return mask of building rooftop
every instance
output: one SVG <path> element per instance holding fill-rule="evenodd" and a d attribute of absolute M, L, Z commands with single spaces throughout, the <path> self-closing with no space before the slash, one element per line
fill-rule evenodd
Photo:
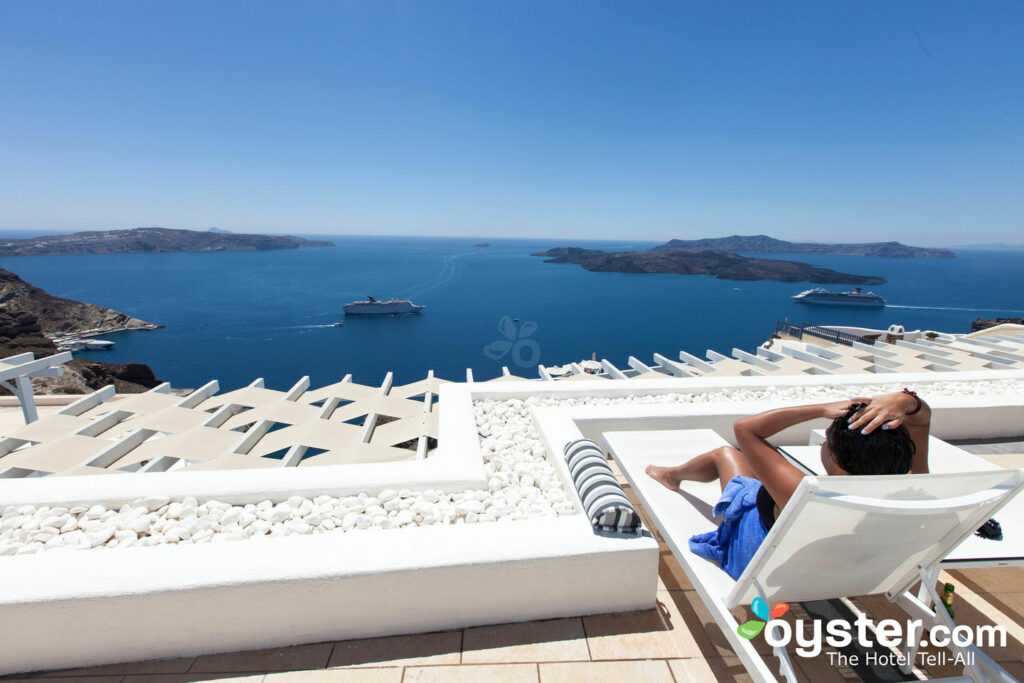
<path fill-rule="evenodd" d="M 64 651 L 39 673 L 6 678 L 156 681 L 325 679 L 342 681 L 561 680 L 741 681 L 752 679 L 614 461 L 616 476 L 654 535 L 619 548 L 607 540 L 579 538 L 579 500 L 548 454 L 561 445 L 536 418 L 556 410 L 592 438 L 611 429 L 710 428 L 724 434 L 734 418 L 769 404 L 838 398 L 855 390 L 891 390 L 909 380 L 933 396 L 938 437 L 1001 468 L 1024 468 L 1024 336 L 1005 327 L 970 336 L 836 343 L 802 329 L 783 330 L 756 353 L 708 354 L 705 362 L 681 351 L 679 364 L 656 355 L 651 366 L 631 358 L 628 370 L 578 365 L 557 381 L 542 368 L 540 382 L 505 376 L 485 382 L 447 383 L 430 375 L 418 382 L 394 387 L 389 376 L 377 388 L 344 381 L 314 390 L 304 378 L 288 391 L 271 391 L 259 383 L 219 395 L 215 381 L 183 398 L 162 387 L 146 394 L 118 396 L 107 392 L 68 399 L 37 397 L 38 420 L 26 425 L 16 402 L 0 406 L 0 504 L 64 510 L 100 524 L 126 514 L 150 520 L 134 534 L 112 534 L 97 544 L 120 550 L 64 553 L 52 536 L 0 536 L 0 545 L 32 556 L 0 559 L 16 569 L 8 598 L 8 623 L 45 633 L 61 620 L 89 619 L 89 614 L 122 615 L 106 636 L 77 631 L 97 642 L 158 642 L 133 631 L 136 619 L 154 620 L 154 609 L 132 594 L 179 595 L 166 609 L 197 609 L 196 616 L 159 612 L 203 632 L 209 622 L 236 624 L 240 634 L 228 653 L 165 657 L 162 646 L 103 656 L 104 661 L 154 660 L 67 669 L 79 654 Z M 449 613 L 421 622 L 415 604 L 433 600 L 429 586 L 387 575 L 376 586 L 324 599 L 322 612 L 309 607 L 309 618 L 345 622 L 357 614 L 382 617 L 377 632 L 415 634 L 341 639 L 270 635 L 306 645 L 246 649 L 262 629 L 252 616 L 203 612 L 203 593 L 190 602 L 187 567 L 201 566 L 200 580 L 219 581 L 218 568 L 268 566 L 266 577 L 244 586 L 258 602 L 296 581 L 316 593 L 328 574 L 297 577 L 295 571 L 332 572 L 351 558 L 353 577 L 394 570 L 397 557 L 418 572 L 454 572 L 496 561 L 497 574 L 443 579 Z M 654 607 L 600 609 L 584 616 L 518 619 L 516 614 L 541 614 L 544 600 L 527 592 L 495 607 L 493 623 L 479 615 L 460 617 L 459 592 L 484 596 L 535 581 L 558 581 L 605 568 L 628 581 L 631 567 L 657 555 Z M 943 570 L 938 580 L 955 583 L 957 624 L 1005 626 L 1008 646 L 988 652 L 1011 674 L 1024 679 L 1024 569 L 989 562 L 989 566 Z M 288 539 L 255 542 L 225 521 L 212 532 L 170 533 L 167 520 L 186 519 L 171 506 L 181 500 L 208 515 L 259 515 L 288 504 L 294 522 L 323 512 L 321 525 L 286 522 Z M 807 681 L 906 680 L 894 665 L 843 667 L 828 648 L 816 658 L 794 657 L 798 676 Z M 905 617 L 905 613 L 879 596 L 794 604 L 786 619 L 852 618 L 861 610 L 875 619 Z M 914 678 L 960 674 L 951 662 L 920 663 Z M 596 583 L 567 604 L 612 605 L 595 597 L 607 590 Z M 333 506 L 361 505 L 346 528 L 342 509 L 329 527 Z M 357 516 L 384 533 L 357 532 Z M 364 594 L 379 596 L 383 603 L 355 606 Z M 110 586 L 110 572 L 124 571 L 124 584 Z M 160 545 L 151 556 L 128 545 Z M 406 604 L 409 622 L 388 612 Z M 73 601 L 79 588 L 98 602 Z M 92 536 L 94 528 L 80 525 L 78 540 Z M 466 557 L 445 557 L 448 542 Z M 460 623 L 474 626 L 430 628 L 429 623 Z M 580 615 L 583 607 L 552 607 Z M 338 632 L 325 621 L 320 633 Z"/>

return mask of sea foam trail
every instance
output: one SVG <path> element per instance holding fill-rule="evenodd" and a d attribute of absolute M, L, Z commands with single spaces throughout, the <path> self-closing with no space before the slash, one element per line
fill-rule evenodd
<path fill-rule="evenodd" d="M 991 312 L 1018 315 L 1024 315 L 1024 311 L 1020 311 L 1005 309 L 984 308 L 962 307 L 947 307 L 925 306 L 901 305 L 887 304 L 886 308 L 925 310 L 941 310 L 954 311 L 977 312 Z"/>
<path fill-rule="evenodd" d="M 437 277 L 427 281 L 402 290 L 399 294 L 399 296 L 410 299 L 414 296 L 419 296 L 425 293 L 438 288 L 455 280 L 462 274 L 463 269 L 460 259 L 471 252 L 466 252 L 452 255 L 446 258 Z"/>

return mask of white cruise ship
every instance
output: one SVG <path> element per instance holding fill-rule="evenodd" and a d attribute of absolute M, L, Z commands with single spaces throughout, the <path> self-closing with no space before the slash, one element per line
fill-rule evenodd
<path fill-rule="evenodd" d="M 821 288 L 807 290 L 793 297 L 796 302 L 810 304 L 869 307 L 884 307 L 886 303 L 885 299 L 872 292 L 863 293 L 859 287 L 852 292 L 835 292 Z"/>
<path fill-rule="evenodd" d="M 371 297 L 364 301 L 357 301 L 348 303 L 343 306 L 343 310 L 346 315 L 373 315 L 406 314 L 418 313 L 426 307 L 414 304 L 409 300 L 397 300 L 379 301 Z"/>

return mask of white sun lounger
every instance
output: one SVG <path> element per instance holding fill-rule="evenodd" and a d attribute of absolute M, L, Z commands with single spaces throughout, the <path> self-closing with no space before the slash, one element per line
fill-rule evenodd
<path fill-rule="evenodd" d="M 761 596 L 767 603 L 796 602 L 883 593 L 928 626 L 941 623 L 952 629 L 953 623 L 944 608 L 934 610 L 907 591 L 920 579 L 934 604 L 940 601 L 934 590 L 939 561 L 1024 487 L 1024 471 L 1008 470 L 951 474 L 907 475 L 868 477 L 805 477 L 739 581 L 735 581 L 716 565 L 689 551 L 689 536 L 716 528 L 710 513 L 720 494 L 720 485 L 685 482 L 680 493 L 671 491 L 645 474 L 647 465 L 674 465 L 726 442 L 711 430 L 666 430 L 656 431 L 607 432 L 603 435 L 614 459 L 752 678 L 760 683 L 777 680 L 750 640 L 740 637 L 732 610 Z M 977 648 L 955 648 L 974 657 L 964 676 L 947 680 L 963 681 L 1016 681 Z M 780 671 L 790 683 L 798 681 L 787 651 L 776 647 Z"/>
<path fill-rule="evenodd" d="M 988 540 L 975 535 L 970 536 L 941 561 L 941 569 L 959 569 L 975 567 L 1017 566 L 1024 568 L 1024 495 L 1010 501 L 999 516 L 1004 537 L 1001 541 Z M 975 455 L 931 435 L 929 439 L 929 468 L 932 473 L 947 473 L 989 471 L 999 471 L 1003 469 Z M 778 450 L 798 467 L 814 475 L 824 476 L 825 472 L 820 459 L 820 443 L 825 439 L 823 430 L 815 430 L 811 435 L 812 446 L 781 446 Z"/>

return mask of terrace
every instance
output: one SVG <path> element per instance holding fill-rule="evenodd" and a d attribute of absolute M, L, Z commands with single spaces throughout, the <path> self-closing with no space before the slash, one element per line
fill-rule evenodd
<path fill-rule="evenodd" d="M 559 452 L 572 437 L 661 430 L 713 430 L 728 438 L 733 419 L 768 407 L 915 386 L 934 406 L 933 434 L 1006 468 L 1024 465 L 1020 420 L 1024 412 L 1024 371 L 1003 363 L 950 374 L 909 361 L 924 351 L 893 344 L 878 348 L 912 371 L 844 371 L 811 362 L 787 375 L 748 362 L 750 374 L 713 357 L 683 378 L 664 364 L 625 376 L 573 373 L 591 381 L 443 382 L 430 376 L 413 385 L 366 387 L 345 381 L 312 391 L 305 379 L 284 393 L 252 386 L 218 396 L 214 382 L 183 398 L 163 389 L 130 397 L 101 392 L 61 406 L 39 399 L 39 420 L 25 426 L 15 405 L 0 409 L 0 503 L 9 507 L 62 508 L 96 524 L 49 533 L 0 536 L 8 588 L 1 600 L 4 671 L 46 670 L 40 677 L 176 681 L 231 677 L 360 680 L 458 680 L 491 676 L 503 680 L 747 680 L 743 664 L 661 536 L 608 539 L 591 531 Z M 1024 674 L 1024 578 L 1017 562 L 994 562 L 945 569 L 939 579 L 957 584 L 957 623 L 1006 626 L 1009 646 L 990 653 L 1017 678 Z M 878 619 L 900 612 L 883 598 L 851 596 L 848 600 L 805 603 L 792 609 L 801 618 L 863 610 Z M 833 668 L 827 651 L 815 658 L 794 658 L 805 681 L 870 679 L 864 668 Z M 813 426 L 780 434 L 778 446 L 800 446 L 814 440 Z M 940 350 L 976 359 L 975 344 L 957 339 Z M 997 338 L 980 353 L 1008 359 L 1012 342 Z M 952 675 L 948 664 L 919 667 L 916 677 Z M 897 680 L 895 667 L 878 667 L 882 680 Z M 641 504 L 620 472 L 619 480 L 637 505 Z M 249 529 L 260 521 L 268 523 L 262 534 Z M 641 508 L 648 530 L 657 528 Z"/>

